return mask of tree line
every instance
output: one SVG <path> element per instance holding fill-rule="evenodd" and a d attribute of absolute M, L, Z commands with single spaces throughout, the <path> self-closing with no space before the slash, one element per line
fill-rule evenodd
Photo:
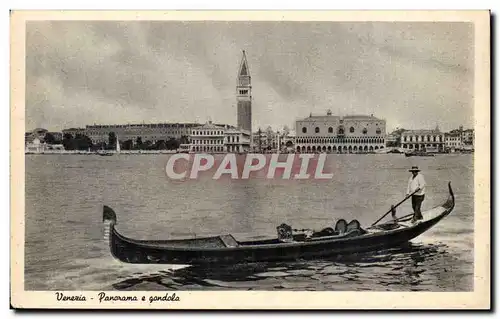
<path fill-rule="evenodd" d="M 65 150 L 79 150 L 84 151 L 89 150 L 93 151 L 100 150 L 112 150 L 116 149 L 117 138 L 115 132 L 109 132 L 107 141 L 94 144 L 88 136 L 84 134 L 77 134 L 73 135 L 68 133 L 64 134 L 62 141 L 55 138 L 53 134 L 49 133 L 45 134 L 44 141 L 48 144 L 62 144 Z M 180 144 L 184 144 L 189 142 L 188 136 L 183 136 L 179 139 L 173 138 L 166 140 L 159 140 L 154 143 L 149 140 L 143 141 L 141 136 L 134 140 L 130 139 L 120 142 L 120 149 L 125 150 L 174 150 L 179 148 Z"/>

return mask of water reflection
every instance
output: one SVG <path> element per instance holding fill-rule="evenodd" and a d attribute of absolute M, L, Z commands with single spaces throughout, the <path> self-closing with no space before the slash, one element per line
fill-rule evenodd
<path fill-rule="evenodd" d="M 374 252 L 310 261 L 283 262 L 277 263 L 258 263 L 218 266 L 192 266 L 176 270 L 162 271 L 151 274 L 136 274 L 111 285 L 116 290 L 136 290 L 140 287 L 145 289 L 158 290 L 232 289 L 241 290 L 272 290 L 276 289 L 301 290 L 425 290 L 432 286 L 437 279 L 435 274 L 441 271 L 440 266 L 448 264 L 452 258 L 447 251 L 445 245 L 427 245 L 410 243 L 400 247 Z"/>

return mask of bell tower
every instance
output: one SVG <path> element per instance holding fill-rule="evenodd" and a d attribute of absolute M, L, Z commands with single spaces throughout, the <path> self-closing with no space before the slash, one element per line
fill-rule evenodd
<path fill-rule="evenodd" d="M 252 95 L 251 78 L 247 61 L 246 56 L 245 50 L 243 50 L 242 58 L 239 69 L 238 73 L 236 90 L 237 102 L 237 128 L 245 130 L 252 132 Z"/>

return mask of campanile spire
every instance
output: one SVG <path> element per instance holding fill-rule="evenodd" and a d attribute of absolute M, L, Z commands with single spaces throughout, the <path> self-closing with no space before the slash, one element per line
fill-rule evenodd
<path fill-rule="evenodd" d="M 252 95 L 251 78 L 245 50 L 242 50 L 242 57 L 239 68 L 237 78 L 236 95 L 237 93 L 237 124 L 238 128 L 252 132 Z"/>
<path fill-rule="evenodd" d="M 246 53 L 244 49 L 242 52 L 242 61 L 241 59 L 239 70 L 238 77 L 250 77 L 250 76 L 247 59 L 246 58 Z"/>

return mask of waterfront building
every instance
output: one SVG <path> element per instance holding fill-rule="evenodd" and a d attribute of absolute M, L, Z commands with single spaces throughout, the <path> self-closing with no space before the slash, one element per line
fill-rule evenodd
<path fill-rule="evenodd" d="M 63 137 L 63 133 L 61 132 L 49 132 L 48 130 L 41 128 L 37 128 L 33 130 L 28 132 L 25 132 L 25 145 L 33 142 L 35 138 L 38 138 L 40 141 L 45 142 L 46 138 L 46 136 L 50 134 L 51 135 L 53 136 L 55 141 L 62 141 Z"/>
<path fill-rule="evenodd" d="M 250 133 L 243 130 L 240 130 L 228 125 L 219 125 L 208 122 L 205 125 L 193 128 L 190 136 L 190 152 L 195 153 L 215 153 L 238 152 L 248 152 L 250 145 Z"/>
<path fill-rule="evenodd" d="M 404 131 L 401 135 L 401 140 L 400 142 L 403 149 L 408 150 L 417 150 L 431 152 L 443 152 L 445 145 L 445 138 L 444 133 L 440 132 L 439 128 L 432 130 L 412 130 Z"/>
<path fill-rule="evenodd" d="M 251 78 L 245 51 L 243 49 L 243 54 L 238 73 L 237 80 L 236 90 L 237 100 L 237 128 L 245 131 L 252 132 L 252 93 Z"/>
<path fill-rule="evenodd" d="M 142 142 L 151 141 L 153 144 L 161 140 L 166 141 L 172 138 L 180 140 L 182 136 L 187 140 L 191 134 L 191 129 L 201 125 L 196 123 L 163 123 L 147 124 L 143 123 L 141 124 L 106 125 L 87 125 L 84 133 L 92 140 L 93 144 L 103 143 L 107 143 L 109 139 L 109 135 L 112 131 L 116 135 L 119 141 L 123 143 L 125 141 L 130 140 L 135 144 L 140 137 Z"/>
<path fill-rule="evenodd" d="M 63 144 L 56 144 L 56 142 L 61 143 L 62 139 L 62 132 L 49 132 L 48 130 L 41 128 L 37 128 L 29 132 L 25 132 L 25 152 L 30 153 L 42 153 L 47 150 L 52 151 L 57 151 L 64 150 Z M 48 138 L 49 134 L 52 135 L 53 139 Z"/>
<path fill-rule="evenodd" d="M 273 131 L 271 127 L 269 127 L 265 130 L 260 129 L 252 134 L 253 146 L 253 151 L 258 152 L 275 152 L 279 150 L 290 152 L 295 150 L 291 149 L 295 143 L 295 132 L 277 131 Z"/>
<path fill-rule="evenodd" d="M 464 144 L 467 145 L 474 145 L 474 130 L 472 129 L 468 129 L 461 131 L 461 138 Z"/>
<path fill-rule="evenodd" d="M 216 125 L 209 122 L 204 125 L 193 128 L 191 132 L 190 139 L 190 152 L 198 153 L 199 152 L 207 152 L 211 153 L 224 152 L 224 133 L 226 129 L 224 126 Z"/>
<path fill-rule="evenodd" d="M 31 141 L 35 138 L 33 137 L 31 132 L 25 132 L 25 146 L 28 143 L 33 142 Z"/>
<path fill-rule="evenodd" d="M 64 146 L 61 144 L 48 144 L 44 142 L 37 137 L 35 137 L 32 141 L 28 142 L 25 146 L 25 154 L 32 154 L 53 153 L 61 153 L 65 151 Z"/>
<path fill-rule="evenodd" d="M 452 152 L 463 149 L 464 145 L 462 138 L 462 135 L 459 133 L 453 132 L 455 133 L 445 133 L 445 150 L 451 151 Z"/>
<path fill-rule="evenodd" d="M 25 145 L 26 145 L 33 142 L 35 138 L 37 138 L 41 141 L 44 141 L 45 136 L 48 132 L 48 130 L 41 128 L 36 128 L 31 131 L 27 132 L 25 132 Z"/>
<path fill-rule="evenodd" d="M 399 143 L 401 135 L 399 132 L 392 132 L 386 136 L 386 146 L 389 147 L 395 147 L 399 145 Z"/>
<path fill-rule="evenodd" d="M 457 129 L 452 130 L 448 133 L 446 133 L 445 140 L 445 146 L 447 150 L 453 152 L 457 150 L 461 150 L 470 151 L 474 149 L 474 129 L 464 129 L 462 125 Z"/>
<path fill-rule="evenodd" d="M 267 144 L 266 143 L 267 139 L 267 135 L 265 131 L 259 128 L 257 131 L 252 133 L 252 148 L 253 152 L 261 152 L 266 149 Z"/>
<path fill-rule="evenodd" d="M 44 142 L 43 143 L 39 137 L 34 137 L 32 140 L 25 145 L 25 153 L 43 153 L 46 147 L 46 145 Z"/>
<path fill-rule="evenodd" d="M 281 150 L 288 152 L 294 152 L 295 148 L 294 147 L 296 139 L 296 136 L 295 131 L 291 131 L 287 133 L 282 135 L 281 139 L 280 137 L 280 141 L 281 147 L 280 145 Z"/>
<path fill-rule="evenodd" d="M 228 128 L 224 133 L 224 142 L 225 152 L 234 153 L 245 153 L 249 151 L 251 142 L 251 136 L 250 132 L 242 129 Z"/>
<path fill-rule="evenodd" d="M 275 131 L 270 127 L 265 130 L 259 129 L 258 131 L 253 133 L 252 136 L 253 146 L 253 150 L 257 152 L 276 152 L 278 147 L 279 136 L 278 138 L 279 133 Z"/>
<path fill-rule="evenodd" d="M 314 153 L 318 152 L 339 153 L 358 153 L 369 152 L 385 148 L 386 121 L 373 116 L 361 115 L 335 116 L 329 110 L 326 115 L 310 115 L 309 117 L 296 121 L 295 151 L 303 153 Z"/>

